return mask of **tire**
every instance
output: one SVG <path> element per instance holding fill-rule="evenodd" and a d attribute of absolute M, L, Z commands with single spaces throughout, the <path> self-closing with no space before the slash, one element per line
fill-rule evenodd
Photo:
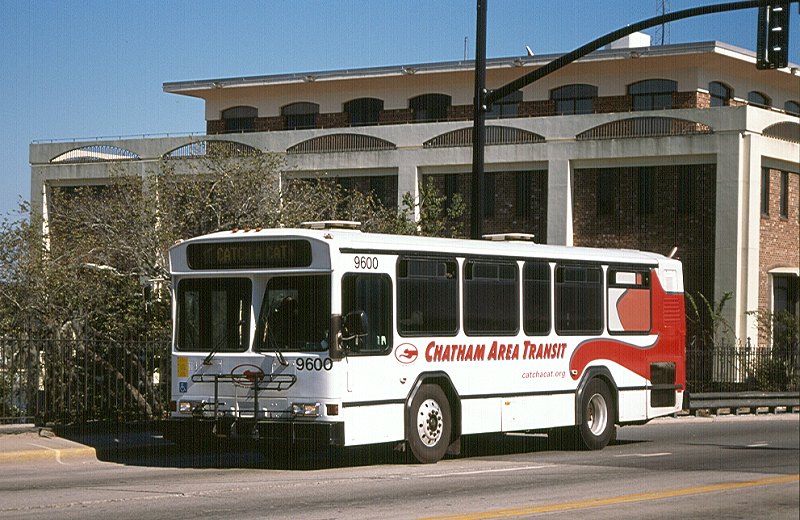
<path fill-rule="evenodd" d="M 615 420 L 616 416 L 615 405 L 607 383 L 597 378 L 590 380 L 583 392 L 580 411 L 581 415 L 581 422 L 578 429 L 583 445 L 590 450 L 600 450 L 609 444 L 616 436 Z"/>
<path fill-rule="evenodd" d="M 434 384 L 422 384 L 412 400 L 408 413 L 408 445 L 412 456 L 415 461 L 424 464 L 437 462 L 444 457 L 450 442 L 452 426 L 450 405 L 446 396 L 440 387 Z"/>

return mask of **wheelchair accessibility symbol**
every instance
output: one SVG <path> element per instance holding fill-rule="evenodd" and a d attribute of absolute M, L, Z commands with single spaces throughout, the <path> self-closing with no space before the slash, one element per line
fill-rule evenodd
<path fill-rule="evenodd" d="M 182 393 L 186 393 L 188 390 L 188 382 L 184 381 L 180 381 L 182 382 L 179 382 L 179 392 Z"/>

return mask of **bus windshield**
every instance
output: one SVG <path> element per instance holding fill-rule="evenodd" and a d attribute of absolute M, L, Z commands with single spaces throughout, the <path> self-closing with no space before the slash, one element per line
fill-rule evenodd
<path fill-rule="evenodd" d="M 301 351 L 326 351 L 329 345 L 329 330 L 331 314 L 331 282 L 330 275 L 275 276 L 268 281 L 262 303 L 256 331 L 255 350 L 260 351 L 292 352 Z"/>
<path fill-rule="evenodd" d="M 179 280 L 177 292 L 177 350 L 182 351 L 209 352 L 244 352 L 249 346 L 251 294 L 251 281 L 246 278 L 203 278 Z"/>

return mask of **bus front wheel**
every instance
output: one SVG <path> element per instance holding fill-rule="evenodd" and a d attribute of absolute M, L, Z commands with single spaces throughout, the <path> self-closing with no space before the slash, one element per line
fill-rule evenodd
<path fill-rule="evenodd" d="M 409 410 L 408 425 L 409 438 L 408 443 L 413 458 L 420 463 L 435 463 L 445 455 L 450 441 L 452 424 L 449 402 L 445 394 L 439 386 L 434 384 L 422 384 L 412 400 Z"/>

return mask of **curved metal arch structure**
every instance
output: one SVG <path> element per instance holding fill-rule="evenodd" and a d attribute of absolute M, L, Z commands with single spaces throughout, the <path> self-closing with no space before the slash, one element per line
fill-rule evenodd
<path fill-rule="evenodd" d="M 609 139 L 655 137 L 695 135 L 709 134 L 713 133 L 713 128 L 706 124 L 684 119 L 656 116 L 647 116 L 622 119 L 605 123 L 589 129 L 575 136 L 577 141 Z"/>
<path fill-rule="evenodd" d="M 396 149 L 396 144 L 383 139 L 368 135 L 352 133 L 337 133 L 316 137 L 303 141 L 292 146 L 287 149 L 287 154 L 324 153 L 373 151 L 393 150 Z"/>
<path fill-rule="evenodd" d="M 163 154 L 161 158 L 168 159 L 181 159 L 196 158 L 212 156 L 216 157 L 235 156 L 245 156 L 260 155 L 262 152 L 256 148 L 239 142 L 224 140 L 204 140 L 188 143 Z"/>
<path fill-rule="evenodd" d="M 521 129 L 507 126 L 490 125 L 485 127 L 485 145 L 499 145 L 532 144 L 545 142 L 545 138 L 536 133 Z M 473 127 L 466 127 L 441 134 L 423 143 L 423 148 L 468 147 L 473 145 L 473 135 L 474 131 Z"/>
<path fill-rule="evenodd" d="M 795 143 L 800 143 L 800 124 L 789 121 L 782 122 L 778 122 L 768 126 L 762 131 L 762 135 L 778 139 Z"/>
<path fill-rule="evenodd" d="M 111 145 L 89 145 L 70 150 L 59 155 L 51 159 L 49 163 L 71 163 L 98 162 L 136 160 L 140 159 L 140 156 L 134 152 L 123 148 Z"/>

